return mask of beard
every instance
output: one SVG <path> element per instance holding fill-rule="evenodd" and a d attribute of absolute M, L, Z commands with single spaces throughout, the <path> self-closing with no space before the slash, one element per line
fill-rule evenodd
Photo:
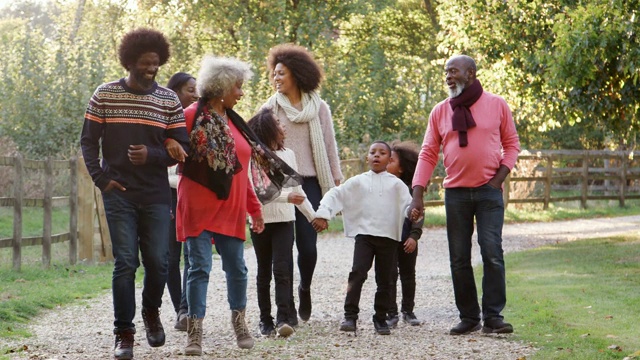
<path fill-rule="evenodd" d="M 458 97 L 463 91 L 465 87 L 464 86 L 468 79 L 463 81 L 463 79 L 459 80 L 461 81 L 456 81 L 455 84 L 455 88 L 451 89 L 452 88 L 448 88 L 449 93 L 449 97 L 452 98 Z"/>
<path fill-rule="evenodd" d="M 145 72 L 133 71 L 131 71 L 131 74 L 135 80 L 142 88 L 147 89 L 151 88 L 153 85 L 155 81 L 155 73 L 154 76 L 150 79 L 148 79 Z"/>

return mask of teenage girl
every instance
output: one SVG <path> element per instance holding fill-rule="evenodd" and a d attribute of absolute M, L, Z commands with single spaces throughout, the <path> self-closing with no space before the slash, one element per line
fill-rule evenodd
<path fill-rule="evenodd" d="M 415 269 L 418 252 L 418 241 L 421 236 L 424 217 L 419 222 L 413 223 L 407 218 L 404 222 L 402 232 L 402 241 L 397 248 L 397 261 L 393 269 L 392 277 L 391 300 L 387 318 L 388 325 L 392 328 L 396 327 L 399 320 L 398 308 L 396 300 L 398 273 L 400 275 L 402 294 L 402 301 L 401 310 L 403 321 L 415 327 L 421 324 L 414 314 L 414 303 L 416 285 L 415 278 Z M 395 142 L 391 144 L 392 150 L 391 157 L 386 169 L 390 173 L 401 179 L 411 191 L 411 185 L 419 154 L 419 148 L 414 142 Z"/>

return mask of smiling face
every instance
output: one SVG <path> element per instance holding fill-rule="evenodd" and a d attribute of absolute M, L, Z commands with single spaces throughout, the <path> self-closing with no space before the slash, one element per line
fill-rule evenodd
<path fill-rule="evenodd" d="M 186 108 L 190 105 L 198 100 L 198 97 L 196 87 L 196 82 L 192 77 L 181 87 L 177 93 L 183 108 Z"/>
<path fill-rule="evenodd" d="M 293 92 L 298 91 L 298 89 L 295 78 L 291 72 L 286 66 L 279 62 L 275 67 L 273 73 L 273 78 L 275 87 L 278 92 L 286 96 L 290 96 Z"/>
<path fill-rule="evenodd" d="M 223 102 L 223 106 L 227 109 L 232 109 L 238 102 L 244 94 L 242 88 L 243 82 L 239 81 L 232 88 L 229 92 L 222 97 Z"/>
<path fill-rule="evenodd" d="M 446 82 L 448 89 L 450 98 L 454 98 L 460 95 L 462 91 L 471 85 L 475 79 L 475 74 L 473 70 L 469 65 L 467 61 L 460 57 L 454 57 L 447 61 L 445 66 Z"/>
<path fill-rule="evenodd" d="M 154 52 L 143 53 L 137 60 L 136 63 L 129 66 L 129 74 L 128 85 L 135 89 L 142 90 L 148 90 L 153 86 L 160 64 L 160 58 L 158 54 Z"/>
<path fill-rule="evenodd" d="M 367 158 L 367 162 L 371 170 L 378 173 L 385 171 L 390 160 L 391 152 L 388 146 L 384 143 L 374 143 L 370 146 Z"/>

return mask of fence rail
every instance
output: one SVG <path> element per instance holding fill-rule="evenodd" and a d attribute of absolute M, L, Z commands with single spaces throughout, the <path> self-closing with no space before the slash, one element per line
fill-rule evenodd
<path fill-rule="evenodd" d="M 100 193 L 93 185 L 82 158 L 76 158 L 66 161 L 47 159 L 43 161 L 24 159 L 20 155 L 12 157 L 0 157 L 0 167 L 12 167 L 14 172 L 13 197 L 0 197 L 0 207 L 13 207 L 13 237 L 0 239 L 0 248 L 13 247 L 13 269 L 21 270 L 21 251 L 24 246 L 42 246 L 42 265 L 48 268 L 51 260 L 51 244 L 69 241 L 69 262 L 74 265 L 78 258 L 93 261 L 96 251 L 101 261 L 110 260 L 111 246 Z M 539 151 L 534 153 L 522 152 L 512 172 L 505 182 L 504 192 L 505 204 L 542 204 L 544 209 L 557 202 L 576 201 L 585 209 L 589 200 L 617 200 L 620 206 L 624 206 L 627 199 L 640 199 L 640 152 L 606 151 Z M 43 208 L 43 235 L 34 237 L 22 237 L 22 210 L 27 207 Z M 25 198 L 23 188 L 26 169 L 44 171 L 44 196 L 40 198 Z M 425 195 L 425 206 L 440 206 L 444 204 L 442 183 L 445 178 L 436 173 L 431 179 Z M 69 231 L 52 235 L 52 208 L 69 206 Z M 53 196 L 53 175 L 56 170 L 69 172 L 69 187 L 67 196 Z M 367 170 L 365 159 L 347 159 L 340 162 L 346 178 Z M 93 238 L 96 234 L 100 240 L 97 245 Z M 7 170 L 1 169 L 2 174 L 9 174 Z M 97 227 L 93 226 L 97 217 Z"/>

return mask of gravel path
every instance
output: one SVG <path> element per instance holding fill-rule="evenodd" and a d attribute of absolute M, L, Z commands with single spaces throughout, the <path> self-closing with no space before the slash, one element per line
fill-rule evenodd
<path fill-rule="evenodd" d="M 255 285 L 256 260 L 252 249 L 247 249 L 245 256 L 249 270 L 249 280 L 247 319 L 257 338 L 256 346 L 251 350 L 241 350 L 236 347 L 230 324 L 230 312 L 227 305 L 224 275 L 219 258 L 215 258 L 208 293 L 208 310 L 204 322 L 203 358 L 214 359 L 445 359 L 519 359 L 536 352 L 533 347 L 510 339 L 510 335 L 484 335 L 479 332 L 468 336 L 456 337 L 448 335 L 448 329 L 458 321 L 450 279 L 445 229 L 426 229 L 421 241 L 417 265 L 416 315 L 425 322 L 419 327 L 411 327 L 401 322 L 390 336 L 375 335 L 371 321 L 375 283 L 372 270 L 363 290 L 358 336 L 341 333 L 338 328 L 341 317 L 347 279 L 352 259 L 353 241 L 337 234 L 322 234 L 318 241 L 319 258 L 312 290 L 314 311 L 309 322 L 300 324 L 295 334 L 288 339 L 258 338 L 258 314 Z M 27 349 L 14 355 L 13 359 L 104 359 L 111 358 L 113 344 L 111 295 L 109 291 L 89 301 L 81 301 L 73 305 L 46 312 L 28 327 L 34 337 L 9 342 L 6 346 L 15 349 Z M 577 239 L 618 235 L 639 230 L 640 215 L 609 219 L 596 219 L 549 223 L 536 223 L 505 225 L 503 233 L 505 251 L 510 252 Z M 135 359 L 163 359 L 190 358 L 181 355 L 187 334 L 173 329 L 176 314 L 166 305 L 161 316 L 166 329 L 166 346 L 151 349 L 145 341 L 142 321 L 139 315 L 134 320 L 138 330 L 134 351 Z M 479 262 L 478 245 L 474 249 L 474 261 Z M 171 304 L 166 290 L 163 304 Z M 514 323 L 516 333 L 519 325 Z M 508 321 L 508 303 L 506 315 Z"/>

